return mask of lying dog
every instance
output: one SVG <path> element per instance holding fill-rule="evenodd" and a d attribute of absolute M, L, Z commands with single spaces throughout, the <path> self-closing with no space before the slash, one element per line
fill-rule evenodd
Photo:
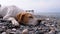
<path fill-rule="evenodd" d="M 38 24 L 37 23 L 37 19 L 35 19 L 33 15 L 30 13 L 28 13 L 21 9 L 15 6 L 8 6 L 6 7 L 0 7 L 0 15 L 4 16 L 3 17 L 3 19 L 7 20 L 11 20 L 12 24 L 16 26 L 19 26 L 20 24 L 21 23 L 31 25 L 29 24 L 34 25 Z"/>

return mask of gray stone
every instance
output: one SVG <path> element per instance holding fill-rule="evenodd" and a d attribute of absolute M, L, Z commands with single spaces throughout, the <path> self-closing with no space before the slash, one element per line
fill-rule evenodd
<path fill-rule="evenodd" d="M 2 32 L 2 34 L 6 34 L 6 32 Z"/>
<path fill-rule="evenodd" d="M 28 34 L 28 29 L 24 29 L 22 32 L 22 34 Z"/>

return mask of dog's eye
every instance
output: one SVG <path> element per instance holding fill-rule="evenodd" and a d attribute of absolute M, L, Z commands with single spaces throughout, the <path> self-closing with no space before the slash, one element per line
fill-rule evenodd
<path fill-rule="evenodd" d="M 34 18 L 31 16 L 29 16 L 29 18 Z"/>

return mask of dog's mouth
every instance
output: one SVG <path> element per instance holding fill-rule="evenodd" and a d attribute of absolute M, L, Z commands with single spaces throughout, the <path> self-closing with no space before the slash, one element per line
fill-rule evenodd
<path fill-rule="evenodd" d="M 33 26 L 38 25 L 39 25 L 41 21 L 42 20 L 34 19 L 30 19 L 28 23 L 28 25 L 35 25 Z"/>

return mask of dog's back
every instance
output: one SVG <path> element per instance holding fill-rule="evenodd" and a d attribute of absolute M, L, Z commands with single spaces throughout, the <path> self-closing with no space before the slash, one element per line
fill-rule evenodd
<path fill-rule="evenodd" d="M 6 6 L 4 7 L 0 7 L 0 15 L 4 16 L 8 14 L 9 15 L 14 16 L 20 12 L 22 11 L 24 11 L 19 8 L 15 6 Z"/>
<path fill-rule="evenodd" d="M 5 16 L 7 12 L 7 10 L 9 8 L 6 7 L 0 7 L 0 15 Z"/>

